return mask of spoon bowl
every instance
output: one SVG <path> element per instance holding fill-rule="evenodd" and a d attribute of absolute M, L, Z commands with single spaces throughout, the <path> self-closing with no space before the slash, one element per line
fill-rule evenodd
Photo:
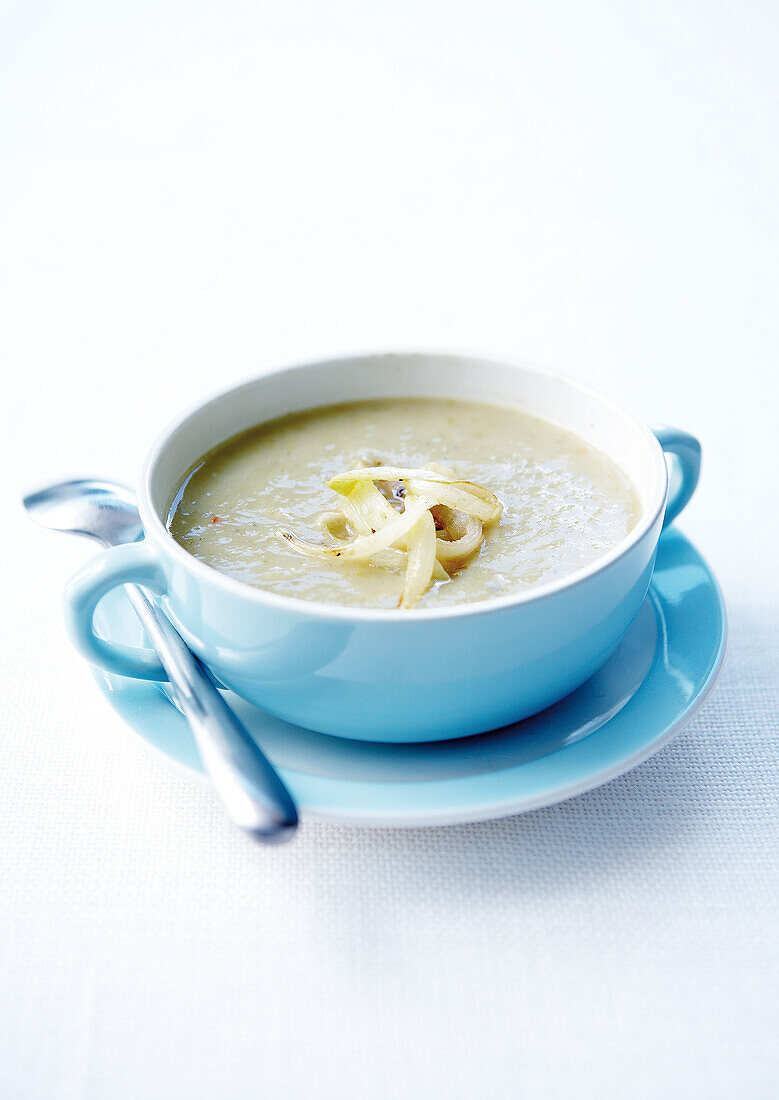
<path fill-rule="evenodd" d="M 144 535 L 133 491 L 124 485 L 97 479 L 74 479 L 53 485 L 27 495 L 23 500 L 23 505 L 33 520 L 45 528 L 89 537 L 107 546 L 137 541 Z"/>

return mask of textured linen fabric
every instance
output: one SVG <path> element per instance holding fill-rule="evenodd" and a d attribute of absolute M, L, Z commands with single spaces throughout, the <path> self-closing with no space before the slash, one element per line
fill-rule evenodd
<path fill-rule="evenodd" d="M 8 6 L 1 58 L 4 216 L 0 254 L 3 510 L 0 783 L 0 1097 L 16 1100 L 295 1098 L 769 1098 L 779 1091 L 777 1048 L 777 692 L 776 346 L 777 164 L 773 133 L 778 15 L 769 5 L 396 4 L 163 3 Z M 721 578 L 730 617 L 729 653 L 716 691 L 675 741 L 630 774 L 559 806 L 477 826 L 379 831 L 309 824 L 283 849 L 258 848 L 230 827 L 212 793 L 172 770 L 114 716 L 64 635 L 59 607 L 63 582 L 91 552 L 87 544 L 32 528 L 17 503 L 23 489 L 57 477 L 93 472 L 132 480 L 153 437 L 184 405 L 271 364 L 386 346 L 480 348 L 557 367 L 624 401 L 651 422 L 668 421 L 699 434 L 705 450 L 702 484 L 680 522 Z"/>

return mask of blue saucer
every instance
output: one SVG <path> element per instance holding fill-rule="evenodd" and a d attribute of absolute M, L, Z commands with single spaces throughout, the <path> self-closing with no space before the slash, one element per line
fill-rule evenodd
<path fill-rule="evenodd" d="M 337 738 L 304 730 L 269 716 L 228 692 L 226 697 L 283 775 L 304 818 L 366 826 L 418 826 L 478 821 L 539 808 L 585 792 L 631 769 L 666 744 L 700 706 L 715 682 L 725 653 L 726 621 L 723 600 L 715 578 L 693 545 L 673 528 L 662 536 L 650 593 L 614 655 L 593 678 L 561 702 L 524 721 L 487 734 L 438 742 L 391 745 Z M 114 676 L 95 668 L 96 681 L 113 707 L 149 744 L 202 779 L 202 769 L 186 721 L 157 684 Z M 143 634 L 122 589 L 115 589 L 101 604 L 95 621 L 102 635 L 130 644 L 144 644 Z"/>

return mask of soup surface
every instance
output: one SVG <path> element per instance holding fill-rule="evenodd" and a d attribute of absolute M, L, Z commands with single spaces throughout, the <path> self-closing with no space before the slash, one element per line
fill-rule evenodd
<path fill-rule="evenodd" d="M 421 466 L 443 463 L 460 478 L 491 489 L 504 505 L 499 521 L 484 528 L 484 542 L 471 562 L 447 580 L 436 581 L 418 602 L 423 609 L 475 602 L 522 591 L 579 570 L 617 545 L 633 527 L 639 515 L 638 499 L 628 479 L 609 458 L 558 427 L 512 408 L 459 400 L 412 398 L 363 401 L 319 408 L 268 422 L 230 439 L 205 456 L 188 474 L 171 505 L 167 524 L 173 537 L 196 558 L 236 579 L 287 596 L 339 605 L 396 608 L 404 577 L 396 571 L 337 558 L 323 561 L 300 556 L 278 533 L 281 527 L 313 542 L 326 542 L 320 517 L 338 501 L 327 482 L 338 473 L 364 465 Z"/>

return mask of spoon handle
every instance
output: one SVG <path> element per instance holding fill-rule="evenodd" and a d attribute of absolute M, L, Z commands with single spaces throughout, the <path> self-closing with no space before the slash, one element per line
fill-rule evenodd
<path fill-rule="evenodd" d="M 172 686 L 176 703 L 187 718 L 194 735 L 201 760 L 232 820 L 253 837 L 267 843 L 277 843 L 290 838 L 298 823 L 297 811 L 289 792 L 276 771 L 220 694 L 209 671 L 190 650 L 162 610 L 137 585 L 127 584 L 124 590 L 158 654 Z"/>

